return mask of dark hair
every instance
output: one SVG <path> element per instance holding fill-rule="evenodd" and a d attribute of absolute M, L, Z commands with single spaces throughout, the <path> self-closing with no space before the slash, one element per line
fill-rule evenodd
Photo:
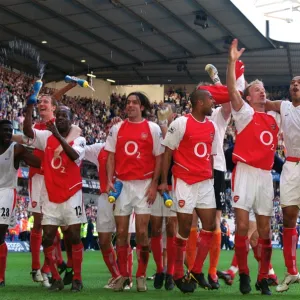
<path fill-rule="evenodd" d="M 137 97 L 139 100 L 141 104 L 144 108 L 144 110 L 142 112 L 142 116 L 145 117 L 147 116 L 147 113 L 151 111 L 151 106 L 149 98 L 143 93 L 141 92 L 132 92 L 127 96 L 126 101 L 127 101 L 129 97 L 133 95 Z"/>
<path fill-rule="evenodd" d="M 0 120 L 0 126 L 6 125 L 10 125 L 13 126 L 12 122 L 10 120 L 4 119 L 2 120 Z"/>
<path fill-rule="evenodd" d="M 204 97 L 207 95 L 208 91 L 204 89 L 197 89 L 199 90 L 194 90 L 191 95 L 190 97 L 191 105 L 192 103 L 192 107 L 193 109 L 196 105 L 198 100 L 204 100 Z"/>

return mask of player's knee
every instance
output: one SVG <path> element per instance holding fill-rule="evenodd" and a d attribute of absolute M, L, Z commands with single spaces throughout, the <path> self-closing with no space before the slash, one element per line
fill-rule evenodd
<path fill-rule="evenodd" d="M 157 237 L 161 235 L 162 233 L 162 229 L 160 228 L 154 228 L 152 227 L 151 233 L 151 237 Z"/>
<path fill-rule="evenodd" d="M 270 226 L 268 225 L 264 225 L 266 226 L 260 226 L 258 229 L 259 237 L 263 239 L 267 239 L 270 238 Z"/>
<path fill-rule="evenodd" d="M 243 235 L 241 236 L 247 235 L 248 231 L 248 223 L 242 222 L 238 222 L 236 228 L 236 233 L 239 235 Z"/>
<path fill-rule="evenodd" d="M 292 219 L 289 215 L 284 215 L 283 218 L 283 226 L 286 228 L 292 228 L 296 227 L 296 219 L 295 221 L 293 217 Z"/>
<path fill-rule="evenodd" d="M 190 234 L 191 227 L 190 227 L 186 225 L 187 226 L 180 226 L 178 230 L 179 235 L 184 238 L 188 238 Z"/>
<path fill-rule="evenodd" d="M 141 244 L 148 243 L 148 231 L 146 229 L 140 228 L 142 229 L 136 230 L 136 235 L 137 239 Z"/>
<path fill-rule="evenodd" d="M 42 227 L 41 222 L 34 222 L 33 227 L 34 230 L 37 231 L 41 231 L 42 229 Z"/>

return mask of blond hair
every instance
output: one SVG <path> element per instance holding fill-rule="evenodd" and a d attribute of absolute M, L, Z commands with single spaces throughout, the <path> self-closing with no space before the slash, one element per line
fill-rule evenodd
<path fill-rule="evenodd" d="M 255 80 L 249 83 L 244 91 L 244 97 L 245 99 L 248 95 L 249 96 L 250 93 L 249 92 L 250 88 L 254 85 L 259 84 L 264 86 L 264 84 L 261 80 L 257 79 L 255 79 Z"/>

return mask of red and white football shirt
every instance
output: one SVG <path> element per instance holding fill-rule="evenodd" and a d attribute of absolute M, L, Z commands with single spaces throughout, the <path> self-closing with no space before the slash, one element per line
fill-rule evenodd
<path fill-rule="evenodd" d="M 108 156 L 108 152 L 104 149 L 105 145 L 105 143 L 95 143 L 97 144 L 90 145 L 85 147 L 85 155 L 84 159 L 89 161 L 93 163 L 97 166 L 98 173 L 99 175 L 100 189 L 100 193 L 106 193 L 107 181 L 106 165 Z"/>
<path fill-rule="evenodd" d="M 241 109 L 235 112 L 232 108 L 232 113 L 237 131 L 236 139 L 233 156 L 234 164 L 239 161 L 254 167 L 266 170 L 271 170 L 274 162 L 274 156 L 278 142 L 279 124 L 274 112 L 267 113 L 263 112 L 256 112 L 250 105 L 245 102 Z"/>
<path fill-rule="evenodd" d="M 212 178 L 213 175 L 211 161 L 211 155 L 216 155 L 219 136 L 217 132 L 216 124 L 207 118 L 202 122 L 197 121 L 190 113 L 189 115 L 180 117 L 171 123 L 163 143 L 167 147 L 174 151 L 173 154 L 174 165 L 172 169 L 173 176 L 181 179 L 190 185 L 199 182 Z"/>
<path fill-rule="evenodd" d="M 152 178 L 155 167 L 155 157 L 160 155 L 164 152 L 164 148 L 161 144 L 162 138 L 161 130 L 157 124 L 146 120 L 137 123 L 135 122 L 131 122 L 127 119 L 124 121 L 120 122 L 112 127 L 106 141 L 105 150 L 115 153 L 115 172 L 117 177 L 121 180 L 142 180 Z"/>
<path fill-rule="evenodd" d="M 58 157 L 54 158 L 54 152 L 60 144 L 58 140 L 54 137 L 50 131 L 46 130 L 38 130 L 34 129 L 34 139 L 32 145 L 37 148 L 44 151 L 44 159 L 42 165 L 44 172 L 46 189 L 51 202 L 58 203 L 62 203 L 66 201 L 78 191 L 82 188 L 82 178 L 80 172 L 81 161 L 84 158 L 86 141 L 84 137 L 79 137 L 69 144 L 76 150 L 79 155 L 78 159 L 76 161 L 72 161 L 63 151 Z"/>

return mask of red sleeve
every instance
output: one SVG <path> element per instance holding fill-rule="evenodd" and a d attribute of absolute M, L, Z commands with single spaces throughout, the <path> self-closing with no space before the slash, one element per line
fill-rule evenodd
<path fill-rule="evenodd" d="M 106 165 L 108 156 L 108 152 L 104 150 L 104 148 L 103 147 L 100 151 L 98 158 L 99 164 L 99 173 L 100 189 L 101 193 L 106 193 L 107 185 L 107 180 Z"/>
<path fill-rule="evenodd" d="M 218 86 L 213 85 L 211 86 L 198 86 L 197 90 L 198 89 L 205 90 L 209 91 L 212 95 L 216 103 L 217 104 L 221 104 L 225 103 L 230 102 L 228 91 L 227 87 L 222 85 L 216 85 Z"/>

